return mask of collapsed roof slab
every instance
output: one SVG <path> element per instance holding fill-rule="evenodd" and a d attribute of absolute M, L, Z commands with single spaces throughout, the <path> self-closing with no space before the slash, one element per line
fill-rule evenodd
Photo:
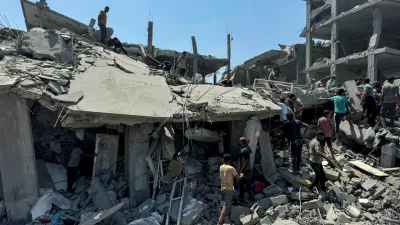
<path fill-rule="evenodd" d="M 373 9 L 377 7 L 381 10 L 382 16 L 382 24 L 390 26 L 393 22 L 399 21 L 400 15 L 398 12 L 400 9 L 400 0 L 373 0 L 363 4 L 359 5 L 348 11 L 342 13 L 335 17 L 319 23 L 311 27 L 312 37 L 318 39 L 327 40 L 331 40 L 331 25 L 333 21 L 338 22 L 338 32 L 342 35 L 354 36 L 366 31 L 372 29 L 373 13 Z M 303 33 L 299 36 L 305 37 L 307 31 L 303 31 Z"/>
<path fill-rule="evenodd" d="M 244 62 L 244 65 L 249 66 L 251 66 L 255 64 L 258 65 L 270 65 L 274 64 L 271 62 L 274 62 L 279 59 L 282 58 L 288 54 L 284 51 L 280 50 L 270 50 L 254 57 Z"/>

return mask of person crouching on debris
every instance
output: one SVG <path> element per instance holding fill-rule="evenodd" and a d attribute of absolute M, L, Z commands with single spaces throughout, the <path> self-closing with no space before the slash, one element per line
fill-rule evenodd
<path fill-rule="evenodd" d="M 177 61 L 178 65 L 179 73 L 180 76 L 185 76 L 186 72 L 187 64 L 186 66 L 187 53 L 185 50 L 181 56 L 180 55 Z"/>
<path fill-rule="evenodd" d="M 252 151 L 248 145 L 248 141 L 246 138 L 242 137 L 239 139 L 240 151 L 240 170 L 239 172 L 244 174 L 244 179 L 243 179 L 239 182 L 240 184 L 239 199 L 244 202 L 245 186 L 247 189 L 247 191 L 250 196 L 251 199 L 255 199 L 251 188 L 251 179 L 252 169 L 250 163 L 250 156 L 252 152 Z"/>
<path fill-rule="evenodd" d="M 399 109 L 400 103 L 400 99 L 399 86 L 396 84 L 394 84 L 394 77 L 392 77 L 387 80 L 387 82 L 383 85 L 382 89 L 381 100 L 381 111 L 380 111 L 382 127 L 387 128 L 386 123 L 386 118 L 388 118 L 390 122 L 389 125 L 390 128 L 393 128 L 396 115 L 396 111 L 400 110 Z"/>
<path fill-rule="evenodd" d="M 286 105 L 290 108 L 293 113 L 294 111 L 295 117 L 296 119 L 300 119 L 301 121 L 301 117 L 304 109 L 304 106 L 300 98 L 297 98 L 297 97 L 294 93 L 290 94 L 286 100 Z"/>
<path fill-rule="evenodd" d="M 348 99 L 345 95 L 345 90 L 343 89 L 339 89 L 336 96 L 334 96 L 330 98 L 319 98 L 316 100 L 325 101 L 330 101 L 334 102 L 334 114 L 335 130 L 335 134 L 336 138 L 335 142 L 339 142 L 339 129 L 340 123 L 343 117 L 345 117 L 348 113 L 348 104 L 349 100 Z"/>
<path fill-rule="evenodd" d="M 122 44 L 118 38 L 116 37 L 113 38 L 108 41 L 108 47 L 113 46 L 113 51 L 117 53 L 120 53 L 122 51 L 126 56 L 128 53 L 124 48 Z"/>
<path fill-rule="evenodd" d="M 239 175 L 237 172 L 235 168 L 230 165 L 231 161 L 231 156 L 230 154 L 226 154 L 223 156 L 224 164 L 220 166 L 220 170 L 221 190 L 223 195 L 224 201 L 224 206 L 222 210 L 218 221 L 218 225 L 220 225 L 224 223 L 225 217 L 230 218 L 230 214 L 231 208 L 233 201 L 234 195 L 235 197 L 234 181 L 235 177 L 239 182 L 244 176 L 243 172 Z"/>
<path fill-rule="evenodd" d="M 326 190 L 325 182 L 326 180 L 325 172 L 324 172 L 322 164 L 322 158 L 327 159 L 325 160 L 330 161 L 330 159 L 324 152 L 324 148 L 320 146 L 322 145 L 320 143 L 324 138 L 324 132 L 320 131 L 319 131 L 313 140 L 310 141 L 309 148 L 309 158 L 310 164 L 315 173 L 315 178 L 311 186 L 310 187 L 311 190 L 318 186 L 319 185 L 321 189 L 320 188 L 321 192 L 320 195 L 322 196 L 325 194 Z"/>
<path fill-rule="evenodd" d="M 325 110 L 323 113 L 323 117 L 321 117 L 318 121 L 318 129 L 324 133 L 324 138 L 325 139 L 321 140 L 321 146 L 324 147 L 325 147 L 325 143 L 327 145 L 329 149 L 331 154 L 333 154 L 332 142 L 331 138 L 332 134 L 332 125 L 331 113 L 329 110 Z"/>
<path fill-rule="evenodd" d="M 364 113 L 364 127 L 367 127 L 368 121 L 373 121 L 374 123 L 374 119 L 373 117 L 375 113 L 374 113 L 376 109 L 376 104 L 374 96 L 374 92 L 373 88 L 370 84 L 370 80 L 371 79 L 367 78 L 364 81 L 364 85 L 362 89 L 361 105 L 362 105 Z M 372 126 L 375 124 L 371 124 Z"/>
<path fill-rule="evenodd" d="M 100 11 L 98 18 L 98 25 L 100 29 L 101 35 L 101 43 L 105 43 L 107 35 L 106 27 L 107 21 L 107 13 L 108 13 L 110 8 L 107 5 L 104 10 Z"/>
<path fill-rule="evenodd" d="M 301 120 L 294 119 L 294 115 L 291 113 L 286 114 L 287 119 L 283 124 L 283 128 L 286 138 L 290 141 L 292 158 L 293 170 L 294 173 L 298 173 L 300 171 L 302 146 L 304 142 L 303 139 L 305 135 L 308 131 L 309 129 L 309 125 L 300 121 Z M 305 128 L 305 129 L 302 135 L 301 133 L 301 128 Z"/>
<path fill-rule="evenodd" d="M 87 154 L 83 153 L 82 148 L 81 150 L 82 144 L 81 142 L 77 142 L 77 147 L 76 147 L 72 150 L 68 164 L 67 173 L 67 190 L 68 192 L 72 192 L 72 188 L 74 183 L 77 181 L 78 177 L 78 170 L 80 162 L 81 156 L 82 155 L 86 157 L 94 157 L 98 155 L 96 154 Z"/>

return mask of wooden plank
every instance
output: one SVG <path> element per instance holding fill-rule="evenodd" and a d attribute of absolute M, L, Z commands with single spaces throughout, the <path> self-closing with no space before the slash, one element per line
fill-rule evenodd
<path fill-rule="evenodd" d="M 350 161 L 349 163 L 375 176 L 381 177 L 385 177 L 389 176 L 389 175 L 381 171 L 366 164 L 358 160 L 354 161 Z"/>

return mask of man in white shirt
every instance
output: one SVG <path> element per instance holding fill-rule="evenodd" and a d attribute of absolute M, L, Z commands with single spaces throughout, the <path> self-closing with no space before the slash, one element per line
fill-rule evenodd
<path fill-rule="evenodd" d="M 286 121 L 287 119 L 286 114 L 287 116 L 288 110 L 288 108 L 285 103 L 286 99 L 285 98 L 281 98 L 280 101 L 281 102 L 277 104 L 282 108 L 281 116 L 280 114 L 280 120 L 282 121 Z"/>
<path fill-rule="evenodd" d="M 187 53 L 185 50 L 181 56 L 180 55 L 177 61 L 179 71 L 179 75 L 182 76 L 184 76 L 186 72 L 186 65 Z"/>

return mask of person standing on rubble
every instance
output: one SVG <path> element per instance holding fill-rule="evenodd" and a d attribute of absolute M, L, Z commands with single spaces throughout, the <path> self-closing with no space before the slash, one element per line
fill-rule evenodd
<path fill-rule="evenodd" d="M 78 145 L 72 151 L 70 155 L 70 158 L 68 163 L 67 174 L 67 190 L 68 192 L 72 192 L 72 188 L 74 183 L 77 181 L 78 177 L 79 166 L 81 158 L 81 154 L 82 155 L 86 157 L 94 157 L 98 155 L 96 154 L 86 154 L 82 151 L 81 146 L 82 148 L 82 142 L 78 141 L 80 142 L 75 143 Z"/>
<path fill-rule="evenodd" d="M 364 85 L 362 89 L 362 95 L 360 104 L 362 105 L 364 113 L 364 127 L 367 127 L 368 121 L 372 121 L 372 127 L 374 124 L 374 120 L 373 116 L 376 109 L 376 104 L 374 96 L 374 92 L 373 88 L 370 84 L 370 80 L 371 79 L 367 78 L 364 81 Z"/>
<path fill-rule="evenodd" d="M 289 113 L 286 115 L 287 119 L 283 124 L 283 128 L 285 136 L 290 142 L 292 158 L 293 170 L 296 173 L 300 171 L 302 146 L 304 142 L 303 139 L 307 133 L 309 129 L 309 125 L 299 120 L 295 119 L 293 113 Z M 305 129 L 303 133 L 301 133 L 301 128 Z"/>
<path fill-rule="evenodd" d="M 339 142 L 339 129 L 340 123 L 343 117 L 345 117 L 348 113 L 348 105 L 349 101 L 347 97 L 345 95 L 345 90 L 343 89 L 339 89 L 336 96 L 334 96 L 330 98 L 319 98 L 316 100 L 325 101 L 332 101 L 334 104 L 334 114 L 335 130 L 335 134 L 336 138 L 335 142 Z"/>
<path fill-rule="evenodd" d="M 389 128 L 393 128 L 396 115 L 396 111 L 399 111 L 400 101 L 399 86 L 396 84 L 394 84 L 394 77 L 392 77 L 387 80 L 387 83 L 384 84 L 382 88 L 381 101 L 380 100 L 381 106 L 381 112 L 380 110 L 381 120 L 382 126 L 387 129 L 387 125 L 386 120 L 387 116 L 390 121 L 389 126 Z"/>
<path fill-rule="evenodd" d="M 301 118 L 304 108 L 304 106 L 300 98 L 296 98 L 298 97 L 293 93 L 289 95 L 288 98 L 285 103 L 291 111 L 295 114 L 295 118 L 301 120 Z"/>
<path fill-rule="evenodd" d="M 331 76 L 330 78 L 331 79 L 327 81 L 326 85 L 326 89 L 329 90 L 335 87 L 336 85 L 336 78 L 335 76 Z"/>
<path fill-rule="evenodd" d="M 244 174 L 244 179 L 241 179 L 240 184 L 239 199 L 244 202 L 245 186 L 247 189 L 247 191 L 250 196 L 251 199 L 254 199 L 254 195 L 251 186 L 251 181 L 252 169 L 250 163 L 250 156 L 252 152 L 252 151 L 248 145 L 248 141 L 246 138 L 242 137 L 239 139 L 240 151 L 240 168 L 239 172 Z"/>
<path fill-rule="evenodd" d="M 275 80 L 274 81 L 278 80 L 279 76 L 279 69 L 276 67 L 274 67 L 272 72 L 269 74 L 269 78 L 267 79 L 271 80 Z"/>
<path fill-rule="evenodd" d="M 186 66 L 187 53 L 185 50 L 181 56 L 180 55 L 177 61 L 178 65 L 179 73 L 180 76 L 184 76 L 186 73 L 187 64 Z"/>
<path fill-rule="evenodd" d="M 324 137 L 321 141 L 321 146 L 324 147 L 325 147 L 325 143 L 327 145 L 329 149 L 331 154 L 333 154 L 332 142 L 331 138 L 332 134 L 332 125 L 331 112 L 328 110 L 324 110 L 323 115 L 318 121 L 318 129 L 323 132 L 324 132 Z"/>
<path fill-rule="evenodd" d="M 101 35 L 101 43 L 105 43 L 107 34 L 106 28 L 107 20 L 107 13 L 108 13 L 110 8 L 107 5 L 104 10 L 100 11 L 100 12 L 98 16 L 98 25 L 100 29 Z"/>
<path fill-rule="evenodd" d="M 220 166 L 220 170 L 221 190 L 223 195 L 224 201 L 224 205 L 222 210 L 218 221 L 218 225 L 222 225 L 224 223 L 225 217 L 230 218 L 230 212 L 234 197 L 235 196 L 234 181 L 235 177 L 239 182 L 244 176 L 243 172 L 239 175 L 236 170 L 235 168 L 230 165 L 231 161 L 231 155 L 229 154 L 224 154 L 223 158 L 224 162 L 224 164 Z"/>
<path fill-rule="evenodd" d="M 310 187 L 311 190 L 318 186 L 319 185 L 321 189 L 320 190 L 320 196 L 324 195 L 326 191 L 326 185 L 325 187 L 326 178 L 325 173 L 323 169 L 322 162 L 322 158 L 327 159 L 325 160 L 330 161 L 330 159 L 324 152 L 324 148 L 320 146 L 322 145 L 320 143 L 324 138 L 324 133 L 323 131 L 319 131 L 313 140 L 310 141 L 309 148 L 309 158 L 310 164 L 315 173 L 315 178 L 311 186 Z"/>

